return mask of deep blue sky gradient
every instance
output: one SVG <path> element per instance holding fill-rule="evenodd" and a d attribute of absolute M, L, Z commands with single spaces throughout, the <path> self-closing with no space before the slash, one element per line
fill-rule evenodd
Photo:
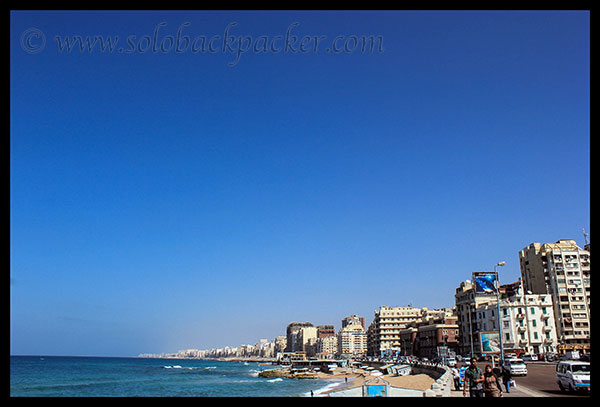
<path fill-rule="evenodd" d="M 171 352 L 179 349 L 233 346 L 285 334 L 285 326 L 293 320 L 340 326 L 341 319 L 354 313 L 372 321 L 373 311 L 383 304 L 436 308 L 454 305 L 454 289 L 474 271 L 489 270 L 502 259 L 501 284 L 519 279 L 518 251 L 532 242 L 551 242 L 567 237 L 583 245 L 582 228 L 590 229 L 590 129 L 589 12 L 154 12 L 12 12 L 11 17 L 11 354 L 132 356 L 142 352 Z M 297 36 L 382 35 L 384 53 L 331 53 L 315 53 L 244 54 L 233 68 L 231 53 L 200 54 L 180 53 L 57 52 L 55 35 L 149 36 L 161 21 L 160 35 L 174 35 L 183 22 L 190 37 L 221 35 L 229 23 L 237 22 L 233 35 L 284 35 L 291 23 Z M 35 55 L 24 52 L 19 42 L 22 33 L 33 26 L 46 34 L 45 48 Z"/>

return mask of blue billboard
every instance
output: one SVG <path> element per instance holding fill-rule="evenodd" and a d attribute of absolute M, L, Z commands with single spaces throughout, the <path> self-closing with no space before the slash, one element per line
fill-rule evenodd
<path fill-rule="evenodd" d="M 473 272 L 473 281 L 475 286 L 475 290 L 476 294 L 496 294 L 496 285 L 497 277 L 496 273 L 492 272 Z"/>

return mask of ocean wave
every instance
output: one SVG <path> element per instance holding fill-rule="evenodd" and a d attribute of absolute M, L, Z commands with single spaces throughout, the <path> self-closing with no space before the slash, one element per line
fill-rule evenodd
<path fill-rule="evenodd" d="M 276 382 L 280 382 L 284 380 L 281 378 L 274 378 L 276 379 L 267 380 L 267 382 L 273 383 Z"/>
<path fill-rule="evenodd" d="M 344 383 L 340 381 L 336 381 L 328 384 L 325 386 L 314 391 L 314 395 L 318 395 L 317 396 L 332 390 L 339 386 L 343 384 Z M 304 396 L 310 396 L 310 392 L 307 392 L 302 395 Z"/>

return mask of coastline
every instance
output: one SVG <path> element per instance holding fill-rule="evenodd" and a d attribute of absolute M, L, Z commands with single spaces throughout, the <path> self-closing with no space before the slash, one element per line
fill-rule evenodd
<path fill-rule="evenodd" d="M 379 377 L 386 381 L 393 387 L 424 391 L 430 389 L 435 380 L 427 374 L 407 375 L 403 376 L 389 375 L 384 375 L 374 376 L 368 371 L 357 368 L 342 368 L 333 373 L 314 372 L 309 375 L 305 374 L 295 374 L 291 372 L 289 367 L 272 369 L 259 373 L 259 376 L 266 377 L 280 377 L 300 380 L 308 378 L 322 380 L 326 380 L 332 382 L 312 393 L 316 396 L 320 396 L 325 397 L 335 392 L 351 389 L 362 386 L 366 382 L 377 377 Z"/>

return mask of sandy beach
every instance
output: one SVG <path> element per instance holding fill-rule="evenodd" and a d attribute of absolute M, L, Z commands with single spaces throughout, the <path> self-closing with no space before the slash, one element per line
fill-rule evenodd
<path fill-rule="evenodd" d="M 334 389 L 327 390 L 320 394 L 324 395 L 334 391 L 339 391 L 345 389 L 349 389 L 362 386 L 365 382 L 376 377 L 380 377 L 389 383 L 393 387 L 421 390 L 425 390 L 430 389 L 435 380 L 426 374 L 422 374 L 401 376 L 388 375 L 374 376 L 368 371 L 360 369 L 341 368 L 332 373 L 326 373 L 320 372 L 312 374 L 311 376 L 320 379 L 333 379 L 340 380 L 342 383 Z M 272 373 L 291 378 L 288 367 L 281 369 L 275 369 Z M 343 379 L 348 379 L 346 383 Z"/>

